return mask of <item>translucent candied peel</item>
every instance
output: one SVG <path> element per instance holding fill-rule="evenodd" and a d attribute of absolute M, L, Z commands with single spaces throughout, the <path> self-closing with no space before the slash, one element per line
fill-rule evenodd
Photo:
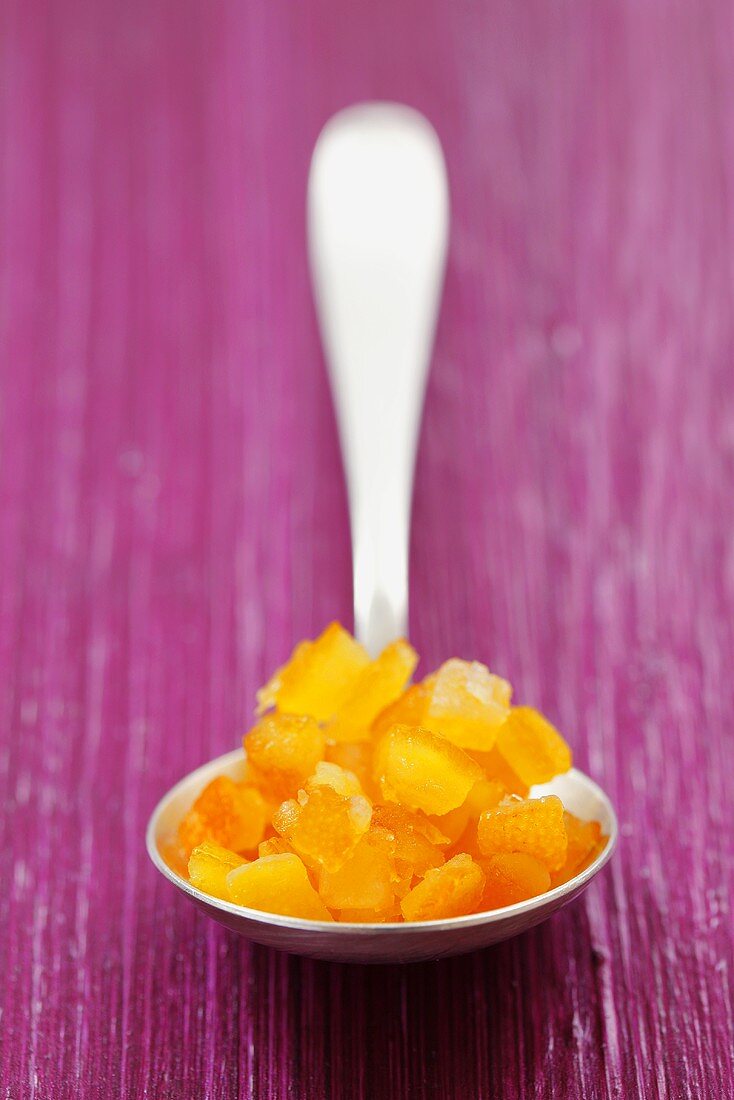
<path fill-rule="evenodd" d="M 201 792 L 163 852 L 168 864 L 210 896 L 265 911 L 307 919 L 362 923 L 443 919 L 521 902 L 571 879 L 598 856 L 606 841 L 597 822 L 584 822 L 565 811 L 558 797 L 528 798 L 531 785 L 549 780 L 572 765 L 569 746 L 549 721 L 531 707 L 511 707 L 511 686 L 480 663 L 452 659 L 414 685 L 410 683 L 418 655 L 404 639 L 392 643 L 374 660 L 339 624 L 333 623 L 315 640 L 302 643 L 258 694 L 259 719 L 243 740 L 247 758 L 244 782 L 220 775 Z"/>
<path fill-rule="evenodd" d="M 413 888 L 401 901 L 401 910 L 405 921 L 418 921 L 449 918 L 467 914 L 475 911 L 482 897 L 485 881 L 485 874 L 481 867 L 466 854 L 458 854 L 440 867 L 428 871 L 422 881 Z"/>
<path fill-rule="evenodd" d="M 179 840 L 182 848 L 187 854 L 207 839 L 235 852 L 249 852 L 255 849 L 263 837 L 268 818 L 268 805 L 261 793 L 253 788 L 240 786 L 227 776 L 220 776 L 207 785 L 183 819 L 179 827 Z"/>
<path fill-rule="evenodd" d="M 235 868 L 244 865 L 246 861 L 236 853 L 206 841 L 192 851 L 188 865 L 188 872 L 191 883 L 199 889 L 213 896 L 226 900 L 231 900 L 226 882 L 228 873 Z"/>
<path fill-rule="evenodd" d="M 272 678 L 257 694 L 258 712 L 262 713 L 272 707 L 286 713 L 308 715 L 320 721 L 330 719 L 350 697 L 362 673 L 371 661 L 366 650 L 337 623 L 331 623 L 317 639 L 300 643 L 293 652 L 289 661 L 275 672 Z"/>
<path fill-rule="evenodd" d="M 233 902 L 248 907 L 282 915 L 330 922 L 333 918 L 311 883 L 305 866 L 296 855 L 286 853 L 261 857 L 254 861 L 233 870 L 227 875 L 226 883 L 230 898 Z"/>
<path fill-rule="evenodd" d="M 568 771 L 573 761 L 569 746 L 550 722 L 537 711 L 529 707 L 514 707 L 510 712 L 507 720 L 498 733 L 497 750 L 514 772 L 529 786 L 550 781 L 554 776 Z"/>
<path fill-rule="evenodd" d="M 318 889 L 322 899 L 329 908 L 341 910 L 348 909 L 386 911 L 395 904 L 395 884 L 398 879 L 394 863 L 391 857 L 389 840 L 381 829 L 370 829 L 358 843 L 351 854 L 338 870 L 332 872 L 325 870 L 320 873 Z"/>
<path fill-rule="evenodd" d="M 307 779 L 324 756 L 326 741 L 324 733 L 314 718 L 307 715 L 272 713 L 264 716 L 244 737 L 244 748 L 259 785 L 271 791 L 285 796 Z"/>
<path fill-rule="evenodd" d="M 477 833 L 479 848 L 484 855 L 489 856 L 504 852 L 523 852 L 534 857 L 546 866 L 549 872 L 558 871 L 564 864 L 567 852 L 567 840 L 563 806 L 560 799 L 552 795 L 537 799 L 508 799 L 492 810 L 486 811 L 479 818 Z"/>
<path fill-rule="evenodd" d="M 377 715 L 400 695 L 413 672 L 418 660 L 415 650 L 403 639 L 389 644 L 378 657 L 364 668 L 351 693 L 338 710 L 327 726 L 328 739 L 338 742 L 369 740 L 371 726 Z"/>
<path fill-rule="evenodd" d="M 380 785 L 384 798 L 430 814 L 442 815 L 461 805 L 474 784 L 483 776 L 479 765 L 454 744 L 443 737 L 421 727 L 395 726 L 379 743 L 375 752 L 375 775 Z"/>
<path fill-rule="evenodd" d="M 285 801 L 272 817 L 275 828 L 292 845 L 296 852 L 317 863 L 326 871 L 337 871 L 345 863 L 369 827 L 372 814 L 371 805 L 363 795 L 341 796 L 329 785 L 315 787 L 309 792 L 300 792 L 302 799 Z"/>
<path fill-rule="evenodd" d="M 502 852 L 480 861 L 485 874 L 485 885 L 481 908 L 489 910 L 506 906 L 532 898 L 549 890 L 551 886 L 551 876 L 546 866 L 537 859 L 525 852 Z"/>
<path fill-rule="evenodd" d="M 510 714 L 511 687 L 508 682 L 492 674 L 482 663 L 452 659 L 444 663 L 433 677 L 428 694 L 428 701 L 422 724 L 463 748 L 487 752 L 493 747 L 501 727 Z"/>

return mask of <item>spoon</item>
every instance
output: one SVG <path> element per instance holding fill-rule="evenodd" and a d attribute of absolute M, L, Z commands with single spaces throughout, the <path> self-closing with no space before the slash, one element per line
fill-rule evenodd
<path fill-rule="evenodd" d="M 316 303 L 334 397 L 347 480 L 353 552 L 355 634 L 372 655 L 407 632 L 409 523 L 418 432 L 445 264 L 449 217 L 448 190 L 444 160 L 438 137 L 422 114 L 399 104 L 375 103 L 346 108 L 329 121 L 317 141 L 311 164 L 308 194 L 309 252 Z M 538 897 L 490 912 L 417 923 L 368 924 L 316 922 L 253 910 L 214 898 L 198 890 L 169 866 L 163 854 L 182 817 L 203 788 L 218 775 L 244 778 L 245 759 L 239 748 L 197 769 L 171 789 L 152 813 L 146 839 L 150 858 L 162 873 L 214 919 L 253 940 L 291 952 L 337 961 L 364 962 L 401 962 L 453 955 L 496 943 L 536 925 L 579 894 L 610 858 L 616 841 L 617 822 L 610 800 L 593 781 L 575 768 L 530 791 L 533 796 L 557 793 L 568 809 L 582 819 L 597 820 L 609 840 L 594 862 L 575 878 Z"/>

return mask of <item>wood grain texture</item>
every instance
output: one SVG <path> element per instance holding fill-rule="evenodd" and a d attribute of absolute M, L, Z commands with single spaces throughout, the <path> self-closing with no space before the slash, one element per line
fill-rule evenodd
<path fill-rule="evenodd" d="M 251 2 L 5 2 L 0 9 L 0 789 L 3 811 L 0 845 L 0 1095 L 9 1098 L 475 1098 L 730 1097 L 734 1089 L 731 910 L 734 677 L 734 8 L 723 0 L 486 0 Z M 238 743 L 256 687 L 296 640 L 351 612 L 347 507 L 305 264 L 303 201 L 309 153 L 323 121 L 340 106 L 367 97 L 403 99 L 428 113 L 445 143 L 453 198 L 452 248 L 417 472 L 412 559 L 412 634 L 427 667 L 452 654 L 481 658 L 514 681 L 518 699 L 539 703 L 570 736 L 578 762 L 606 787 L 619 809 L 623 839 L 611 866 L 581 901 L 529 935 L 469 958 L 403 968 L 331 966 L 277 955 L 238 940 L 196 913 L 147 863 L 142 831 L 156 799 L 185 771 Z"/>

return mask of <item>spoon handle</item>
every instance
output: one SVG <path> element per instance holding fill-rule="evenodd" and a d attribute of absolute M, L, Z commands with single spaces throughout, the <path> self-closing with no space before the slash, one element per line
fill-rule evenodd
<path fill-rule="evenodd" d="M 311 164 L 308 193 L 309 253 L 316 304 L 334 398 L 348 489 L 353 559 L 355 634 L 373 656 L 392 639 L 408 633 L 408 562 L 410 515 L 417 439 L 445 264 L 449 216 L 448 189 L 443 155 L 437 135 L 422 114 L 401 105 L 372 102 L 343 110 L 329 121 L 317 141 Z"/>

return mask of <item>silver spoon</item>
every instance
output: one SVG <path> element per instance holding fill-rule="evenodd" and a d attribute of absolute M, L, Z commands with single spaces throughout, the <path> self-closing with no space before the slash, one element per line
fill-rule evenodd
<path fill-rule="evenodd" d="M 353 552 L 355 633 L 373 655 L 388 642 L 407 633 L 409 524 L 417 437 L 444 270 L 448 232 L 448 188 L 439 138 L 422 115 L 402 105 L 375 103 L 348 108 L 332 118 L 319 137 L 312 159 L 308 198 L 309 250 L 315 295 L 335 402 L 348 485 Z M 244 756 L 240 748 L 197 769 L 174 787 L 157 806 L 147 827 L 147 849 L 157 869 L 216 920 L 253 940 L 296 953 L 337 961 L 398 962 L 453 955 L 496 943 L 540 923 L 583 890 L 611 856 L 617 838 L 617 819 L 608 797 L 577 768 L 532 791 L 533 795 L 556 793 L 579 818 L 598 820 L 609 841 L 594 862 L 572 880 L 538 897 L 502 909 L 445 920 L 399 924 L 358 924 L 313 922 L 244 908 L 202 893 L 169 867 L 162 854 L 182 817 L 202 789 L 217 775 L 244 776 Z"/>

